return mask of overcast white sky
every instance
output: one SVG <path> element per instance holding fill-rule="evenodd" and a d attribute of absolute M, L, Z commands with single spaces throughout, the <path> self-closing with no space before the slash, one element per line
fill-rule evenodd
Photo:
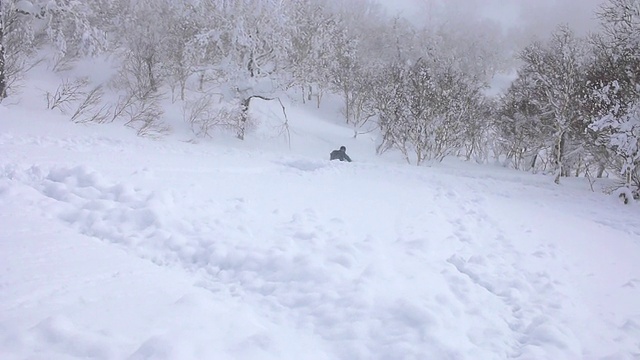
<path fill-rule="evenodd" d="M 420 23 L 434 16 L 443 16 L 437 14 L 451 14 L 452 16 L 484 18 L 494 20 L 502 25 L 505 30 L 517 29 L 532 35 L 543 36 L 549 33 L 560 23 L 568 23 L 578 34 L 583 34 L 598 25 L 593 13 L 604 0 L 378 0 L 393 13 L 398 12 L 416 23 Z"/>

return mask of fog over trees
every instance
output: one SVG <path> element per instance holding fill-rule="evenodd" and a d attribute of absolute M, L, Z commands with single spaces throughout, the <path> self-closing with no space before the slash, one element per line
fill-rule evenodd
<path fill-rule="evenodd" d="M 343 121 L 354 129 L 354 137 L 367 130 L 380 133 L 377 152 L 400 151 L 408 163 L 423 164 L 454 156 L 482 163 L 496 161 L 519 170 L 552 173 L 557 184 L 565 177 L 620 177 L 618 187 L 627 198 L 637 195 L 640 187 L 640 78 L 640 0 L 579 1 L 544 1 L 502 6 L 498 1 L 415 1 L 401 1 L 392 6 L 364 0 L 87 0 L 0 0 L 0 101 L 20 93 L 22 81 L 35 67 L 45 66 L 60 77 L 60 86 L 44 94 L 49 109 L 63 112 L 74 122 L 120 122 L 135 129 L 140 136 L 159 136 L 170 130 L 164 123 L 168 104 L 180 106 L 183 118 L 198 136 L 207 137 L 217 131 L 232 131 L 240 140 L 249 134 L 253 121 L 249 111 L 253 100 L 278 101 L 284 95 L 320 106 L 325 95 L 341 97 Z M 89 57 L 109 61 L 115 70 L 105 81 L 72 76 L 76 62 Z M 496 79 L 509 78 L 508 85 L 496 90 Z"/>

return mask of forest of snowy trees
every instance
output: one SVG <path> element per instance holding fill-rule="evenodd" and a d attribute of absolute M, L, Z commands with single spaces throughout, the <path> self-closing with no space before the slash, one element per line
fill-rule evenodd
<path fill-rule="evenodd" d="M 551 30 L 549 36 L 514 51 L 504 46 L 500 27 L 491 22 L 471 21 L 463 25 L 448 21 L 431 21 L 420 27 L 400 17 L 388 16 L 378 3 L 362 0 L 345 1 L 333 0 L 0 0 L 0 101 L 20 91 L 21 80 L 36 66 L 44 66 L 61 75 L 58 89 L 44 93 L 46 107 L 64 112 L 73 122 L 122 122 L 144 136 L 157 136 L 169 130 L 163 123 L 166 101 L 180 105 L 184 119 L 198 136 L 207 136 L 222 129 L 231 130 L 242 140 L 252 121 L 248 113 L 253 99 L 271 100 L 288 93 L 319 107 L 324 93 L 342 97 L 344 122 L 353 127 L 354 136 L 374 126 L 381 136 L 377 152 L 399 150 L 409 163 L 420 164 L 452 155 L 479 162 L 500 161 L 507 166 L 527 171 L 554 173 L 556 183 L 569 176 L 620 177 L 620 187 L 628 198 L 640 188 L 640 0 L 608 0 L 596 11 L 600 26 L 587 36 L 578 36 L 566 25 Z M 104 84 L 71 76 L 75 61 L 89 57 L 107 59 L 115 67 L 114 75 Z M 486 91 L 494 75 L 516 69 L 517 76 L 506 92 L 495 97 Z"/>

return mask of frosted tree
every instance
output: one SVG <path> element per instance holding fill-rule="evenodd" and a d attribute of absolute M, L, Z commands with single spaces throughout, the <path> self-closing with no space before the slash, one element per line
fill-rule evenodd
<path fill-rule="evenodd" d="M 609 0 L 598 13 L 602 26 L 602 35 L 593 39 L 598 56 L 594 68 L 598 70 L 592 77 L 592 85 L 595 89 L 592 98 L 596 108 L 596 120 L 589 126 L 597 134 L 599 143 L 615 154 L 616 158 L 613 164 L 618 170 L 623 180 L 622 188 L 626 202 L 633 194 L 637 197 L 640 191 L 640 151 L 639 147 L 640 139 L 640 2 L 632 0 Z"/>
<path fill-rule="evenodd" d="M 0 0 L 0 101 L 7 97 L 9 88 L 20 78 L 28 64 L 28 56 L 34 53 L 36 48 L 36 32 L 32 25 L 41 15 L 37 8 L 31 2 L 10 0 Z"/>
<path fill-rule="evenodd" d="M 289 33 L 282 28 L 287 24 L 283 5 L 275 2 L 265 2 L 256 0 L 252 3 L 243 5 L 243 9 L 228 9 L 226 14 L 241 14 L 237 22 L 238 28 L 232 34 L 232 39 L 230 51 L 232 61 L 231 65 L 234 70 L 235 95 L 240 103 L 240 112 L 237 130 L 237 137 L 243 140 L 249 121 L 249 107 L 252 99 L 273 100 L 275 93 L 284 87 L 282 76 L 288 65 L 286 54 L 290 45 Z"/>
<path fill-rule="evenodd" d="M 197 70 L 197 64 L 196 60 L 192 55 L 192 51 L 193 41 L 200 30 L 199 13 L 200 9 L 187 3 L 179 2 L 172 2 L 166 5 L 166 9 L 162 12 L 165 38 L 162 42 L 163 51 L 162 66 L 162 72 L 168 79 L 168 83 L 172 91 L 172 100 L 180 99 L 184 101 L 189 79 L 193 77 Z M 216 14 L 208 14 L 214 17 Z"/>
<path fill-rule="evenodd" d="M 285 4 L 281 2 L 252 0 L 242 1 L 221 1 L 209 0 L 202 3 L 208 8 L 207 16 L 213 17 L 217 21 L 208 20 L 209 24 L 203 24 L 193 43 L 201 47 L 200 53 L 193 45 L 190 51 L 200 59 L 201 66 L 205 73 L 211 74 L 211 83 L 222 96 L 224 102 L 230 105 L 228 115 L 235 118 L 235 128 L 237 137 L 243 140 L 250 122 L 249 109 L 252 99 L 273 100 L 278 92 L 286 87 L 286 72 L 290 67 L 287 56 L 291 45 L 290 36 L 291 32 L 285 31 L 288 25 Z"/>
<path fill-rule="evenodd" d="M 409 75 L 409 67 L 402 62 L 394 62 L 381 71 L 378 76 L 374 79 L 373 89 L 374 107 L 377 113 L 377 118 L 378 124 L 381 134 L 381 138 L 376 149 L 377 154 L 381 154 L 390 149 L 394 148 L 400 150 L 408 163 L 410 163 L 410 144 L 408 135 L 409 129 L 409 119 L 410 115 L 408 111 L 410 104 L 407 94 L 407 79 Z"/>
<path fill-rule="evenodd" d="M 483 85 L 476 77 L 460 70 L 457 63 L 445 60 L 435 60 L 435 66 L 431 65 L 434 80 L 432 84 L 431 93 L 427 95 L 430 102 L 426 104 L 433 110 L 428 110 L 426 120 L 432 124 L 426 148 L 430 158 L 442 161 L 446 156 L 457 153 L 465 147 L 465 156 L 469 159 L 475 154 L 479 160 L 483 157 L 484 147 L 482 143 L 486 138 L 488 126 L 487 117 L 487 105 L 481 92 Z"/>
<path fill-rule="evenodd" d="M 600 132 L 600 141 L 609 149 L 617 155 L 617 160 L 613 162 L 622 177 L 621 187 L 624 191 L 622 193 L 626 201 L 632 197 L 639 198 L 640 196 L 640 100 L 622 112 L 614 111 L 595 122 L 590 126 Z M 610 91 L 606 89 L 602 91 Z"/>
<path fill-rule="evenodd" d="M 347 32 L 344 30 L 335 36 L 332 44 L 333 56 L 325 67 L 328 71 L 328 75 L 332 89 L 343 97 L 344 104 L 341 111 L 346 123 L 352 126 L 355 138 L 362 127 L 366 125 L 374 115 L 372 94 L 373 86 L 372 81 L 377 71 L 384 65 L 371 63 L 365 63 L 366 56 L 362 54 L 362 50 L 358 48 L 358 41 L 350 37 Z"/>
<path fill-rule="evenodd" d="M 164 23 L 161 23 L 155 19 L 161 18 L 170 19 L 171 14 L 169 6 L 163 1 L 144 0 L 133 2 L 129 10 L 134 15 L 124 28 L 125 32 L 124 37 L 127 47 L 125 58 L 126 68 L 135 79 L 135 91 L 140 95 L 146 92 L 157 92 L 162 82 L 162 66 L 166 51 L 165 43 L 169 38 L 166 34 Z"/>
<path fill-rule="evenodd" d="M 377 84 L 375 95 L 375 108 L 378 113 L 379 121 L 382 132 L 382 141 L 378 149 L 380 152 L 393 147 L 401 151 L 408 162 L 418 164 L 431 160 L 440 161 L 449 155 L 454 154 L 465 146 L 465 136 L 474 136 L 466 126 L 470 127 L 472 118 L 478 116 L 482 98 L 476 85 L 462 73 L 456 70 L 454 66 L 434 57 L 422 58 L 411 65 L 406 65 L 402 62 L 397 63 L 384 72 Z M 469 149 L 471 157 L 474 150 Z"/>
<path fill-rule="evenodd" d="M 332 35 L 331 50 L 332 57 L 328 59 L 324 65 L 327 69 L 329 74 L 329 80 L 334 90 L 340 93 L 344 100 L 344 106 L 343 110 L 346 124 L 353 121 L 353 112 L 352 108 L 357 92 L 357 80 L 363 73 L 363 66 L 361 56 L 358 49 L 358 39 L 351 35 L 347 27 L 343 24 L 336 28 L 334 34 Z"/>
<path fill-rule="evenodd" d="M 53 60 L 52 66 L 55 70 L 62 64 L 79 56 L 93 54 L 103 49 L 106 39 L 106 34 L 91 22 L 93 11 L 92 4 L 87 2 L 58 0 L 1 0 L 0 5 L 0 99 L 6 97 L 8 88 L 15 82 L 28 67 L 40 60 L 35 54 L 44 46 L 48 46 L 46 59 Z"/>
<path fill-rule="evenodd" d="M 463 157 L 467 160 L 474 160 L 478 163 L 486 163 L 489 159 L 490 152 L 492 149 L 491 144 L 495 136 L 491 121 L 490 121 L 495 115 L 496 106 L 494 101 L 484 96 L 481 92 L 481 87 L 475 87 L 467 94 L 463 98 L 461 106 L 462 110 L 460 117 L 462 124 L 463 148 L 461 149 Z"/>
<path fill-rule="evenodd" d="M 319 108 L 323 90 L 329 86 L 328 73 L 324 65 L 328 63 L 332 56 L 332 39 L 337 30 L 338 20 L 335 14 L 331 12 L 326 1 L 320 0 L 289 0 L 288 12 L 289 16 L 287 29 L 290 33 L 291 39 L 288 56 L 291 66 L 290 74 L 291 78 L 289 86 L 299 86 L 302 92 L 302 102 L 311 101 L 315 96 L 317 105 Z"/>
<path fill-rule="evenodd" d="M 7 20 L 7 12 L 11 11 L 7 5 L 5 4 L 6 0 L 0 0 L 0 103 L 7 95 L 6 57 L 5 42 L 5 36 Z"/>
<path fill-rule="evenodd" d="M 333 7 L 338 19 L 336 25 L 332 27 L 331 41 L 326 44 L 330 55 L 322 66 L 326 70 L 332 90 L 341 95 L 344 102 L 342 113 L 347 124 L 351 124 L 354 128 L 354 135 L 358 134 L 358 129 L 369 121 L 373 115 L 371 107 L 371 80 L 375 73 L 386 64 L 388 59 L 392 58 L 394 48 L 392 43 L 384 42 L 385 34 L 389 34 L 388 19 L 384 17 L 379 4 L 371 1 L 359 0 L 347 2 L 336 2 Z"/>
<path fill-rule="evenodd" d="M 521 52 L 520 57 L 524 64 L 520 71 L 523 75 L 528 76 L 533 84 L 534 95 L 531 100 L 539 107 L 544 117 L 548 117 L 553 125 L 552 146 L 550 151 L 553 155 L 553 164 L 555 175 L 554 182 L 559 183 L 561 176 L 568 176 L 571 168 L 571 162 L 579 149 L 576 143 L 577 136 L 584 127 L 581 115 L 584 97 L 586 50 L 585 44 L 574 36 L 570 29 L 566 27 L 559 27 L 552 35 L 551 39 L 546 43 L 534 42 Z"/>
<path fill-rule="evenodd" d="M 547 148 L 548 140 L 552 137 L 554 126 L 550 118 L 544 116 L 536 98 L 536 89 L 531 77 L 521 72 L 518 78 L 512 83 L 507 92 L 502 98 L 495 122 L 497 148 L 496 155 L 505 155 L 505 165 L 510 164 L 513 168 L 523 170 L 534 170 L 540 164 L 539 157 L 542 151 Z"/>
<path fill-rule="evenodd" d="M 114 18 L 108 18 L 106 26 L 111 29 L 111 33 L 115 37 L 114 43 L 110 45 L 115 48 L 113 52 L 120 66 L 119 72 L 115 83 L 118 93 L 119 99 L 114 107 L 113 117 L 123 119 L 126 126 L 133 127 L 140 136 L 157 136 L 167 131 L 167 127 L 163 124 L 162 117 L 164 110 L 161 105 L 161 101 L 165 96 L 166 77 L 163 69 L 166 53 L 164 30 L 164 24 L 156 20 L 162 18 L 171 23 L 169 7 L 166 1 L 140 0 L 142 1 L 115 1 L 111 3 L 99 3 L 101 12 L 107 14 L 117 13 Z"/>
<path fill-rule="evenodd" d="M 54 69 L 68 67 L 67 65 L 79 57 L 96 55 L 103 52 L 107 46 L 107 34 L 101 26 L 101 21 L 95 11 L 96 6 L 92 2 L 61 0 L 54 1 L 44 1 L 39 6 L 41 15 L 45 23 L 43 30 L 52 46 L 53 62 Z"/>
<path fill-rule="evenodd" d="M 405 20 L 398 18 L 388 19 L 382 18 L 375 12 L 374 22 L 370 24 L 360 24 L 357 32 L 359 39 L 357 47 L 359 62 L 356 66 L 356 71 L 351 74 L 352 87 L 350 95 L 345 98 L 345 105 L 343 113 L 348 122 L 353 128 L 355 137 L 360 133 L 371 131 L 373 121 L 380 113 L 376 103 L 387 96 L 376 89 L 384 89 L 387 84 L 380 83 L 380 78 L 390 77 L 389 81 L 398 81 L 398 74 L 393 72 L 405 65 L 411 63 L 410 59 L 417 59 L 422 52 L 419 46 L 419 35 L 414 28 Z M 398 84 L 391 84 L 392 88 Z M 392 70 L 390 74 L 387 69 Z"/>
<path fill-rule="evenodd" d="M 491 101 L 483 96 L 483 91 L 496 73 L 505 69 L 508 61 L 508 52 L 502 41 L 504 36 L 498 24 L 487 20 L 475 20 L 473 5 L 460 0 L 458 6 L 441 6 L 433 2 L 426 24 L 417 34 L 421 35 L 414 41 L 414 48 L 436 55 L 438 65 L 433 67 L 436 74 L 441 73 L 457 79 L 462 85 L 455 90 L 456 94 L 444 98 L 456 99 L 446 113 L 448 117 L 457 114 L 451 123 L 456 125 L 461 137 L 457 142 L 462 142 L 456 150 L 457 154 L 466 158 L 482 162 L 488 159 L 493 128 L 490 120 L 492 109 Z"/>

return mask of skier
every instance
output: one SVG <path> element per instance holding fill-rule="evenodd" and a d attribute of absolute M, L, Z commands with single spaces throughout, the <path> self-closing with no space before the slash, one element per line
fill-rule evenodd
<path fill-rule="evenodd" d="M 346 148 L 345 146 L 341 146 L 338 150 L 333 150 L 330 154 L 330 160 L 335 160 L 346 161 L 351 162 L 352 161 L 350 157 L 346 154 Z"/>

